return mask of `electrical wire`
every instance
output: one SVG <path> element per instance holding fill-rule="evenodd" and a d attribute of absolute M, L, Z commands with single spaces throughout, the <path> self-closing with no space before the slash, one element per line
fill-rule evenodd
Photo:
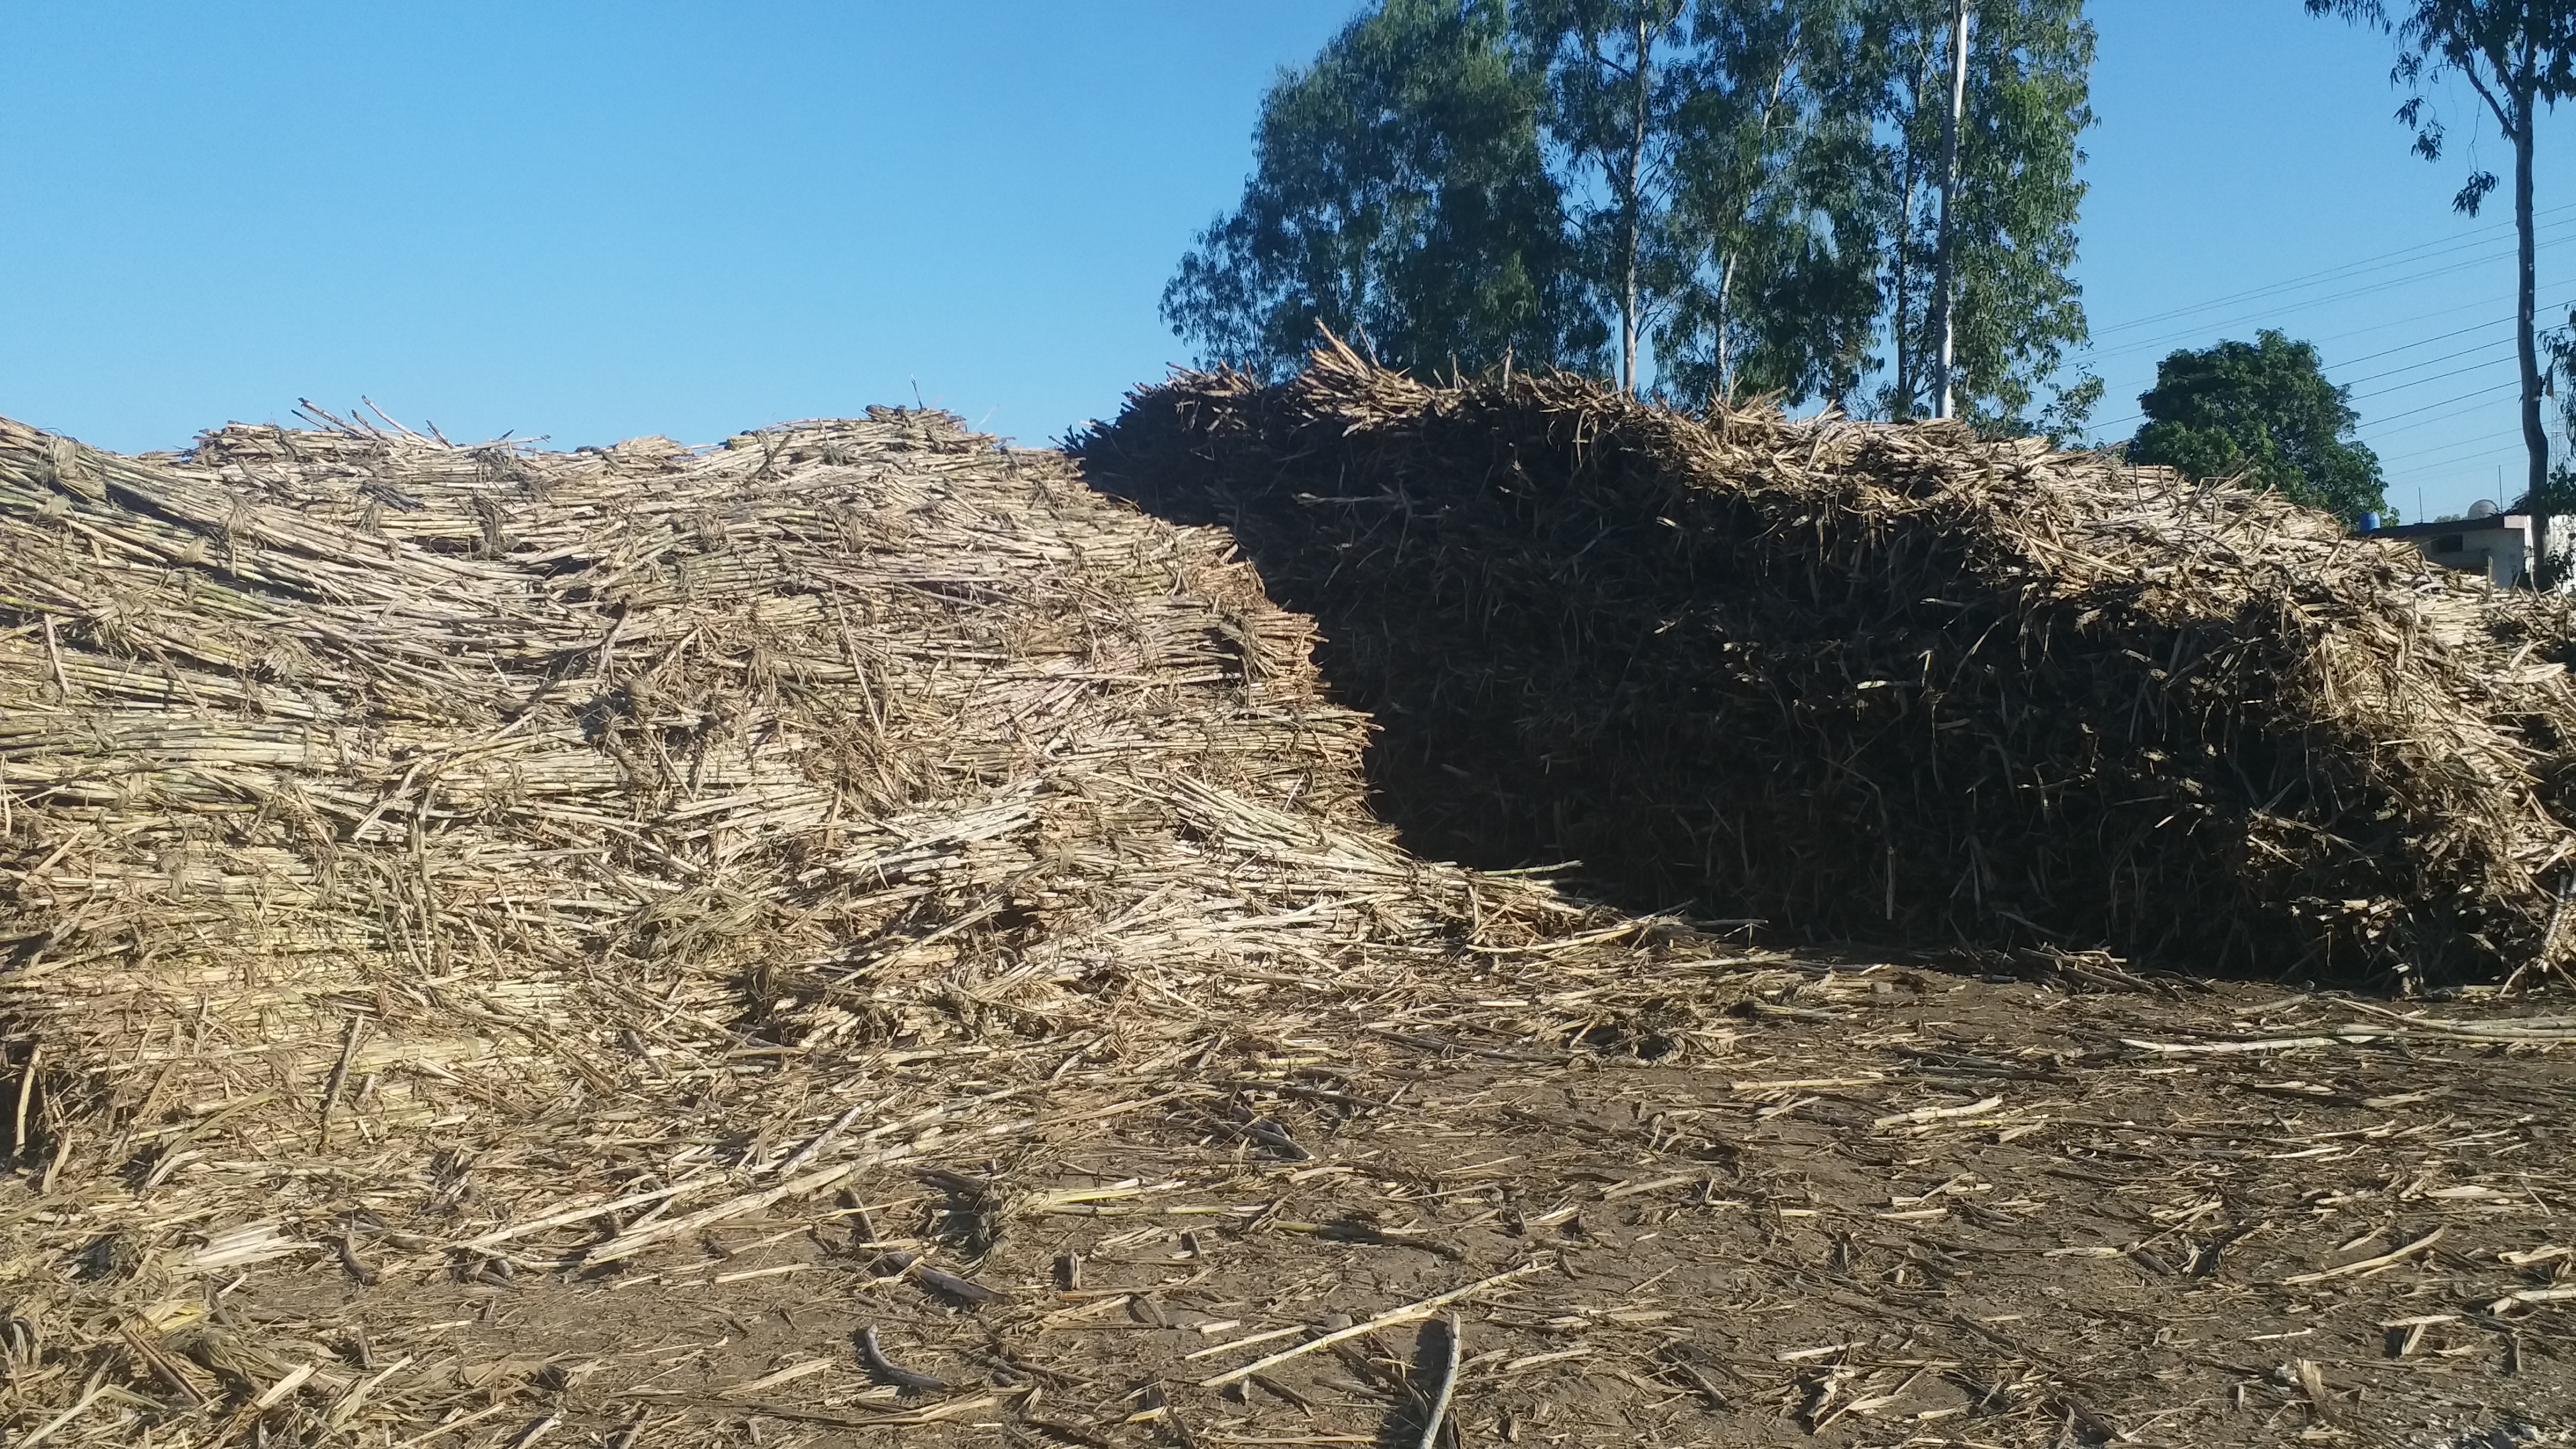
<path fill-rule="evenodd" d="M 2489 369 L 2509 359 L 2490 359 L 2464 367 L 2380 389 L 2374 392 L 2353 394 L 2348 400 L 2356 402 L 2403 392 L 2422 386 L 2470 373 Z M 2520 378 L 2517 372 L 2514 385 L 2519 388 Z"/>
<path fill-rule="evenodd" d="M 2102 334 L 2115 333 L 2308 286 L 2358 275 L 2486 244 L 2494 235 L 2513 228 L 2515 222 L 2501 222 L 2475 229 L 2464 236 L 2440 239 L 2353 261 L 2297 277 L 2114 324 L 2101 329 Z M 2535 211 L 2533 218 L 2536 232 L 2541 220 L 2576 211 L 2576 202 Z"/>
<path fill-rule="evenodd" d="M 2150 350 L 2246 320 L 2265 320 L 2441 278 L 2495 261 L 2508 253 L 2485 254 L 2518 223 L 2501 221 L 2470 233 L 2385 252 L 2295 277 L 2112 324 L 2095 332 L 2095 345 L 2068 357 L 2068 366 L 2088 366 Z M 2414 373 L 2468 356 L 2481 361 L 2347 397 L 2356 402 L 2391 396 L 2481 370 L 2503 359 L 2486 357 L 2502 343 L 2489 341 L 2435 356 L 2419 358 L 2346 381 L 2345 389 Z M 2507 388 L 2494 386 L 2371 419 L 2362 429 L 2372 438 L 2383 439 L 2442 421 L 2438 416 L 2395 429 L 2386 425 L 2495 395 Z M 2533 215 L 2536 248 L 2553 248 L 2576 237 L 2576 202 L 2541 210 Z M 2413 353 L 2440 342 L 2516 321 L 2511 317 L 2466 325 L 2347 359 L 2345 366 Z M 2452 307 L 2313 340 L 2336 341 L 2439 317 L 2457 317 L 2465 308 Z M 2111 338 L 2187 318 L 2196 319 L 2190 329 L 2116 345 L 2099 345 Z M 2282 301 L 2298 293 L 2399 269 L 2403 274 L 2292 301 Z M 2089 428 L 2101 437 L 2146 418 L 2141 410 Z M 2511 451 L 2511 444 L 2500 443 L 2484 453 L 2461 455 L 2462 461 Z M 2442 451 L 2439 447 L 2383 460 L 2383 466 Z M 2260 314 L 2241 310 L 2255 301 L 2270 303 Z M 2239 315 L 2212 319 L 2209 314 L 2238 307 Z M 2519 377 L 2509 387 L 2519 392 Z"/>
<path fill-rule="evenodd" d="M 2435 270 L 2297 301 L 2200 321 L 2190 326 L 2141 341 L 2110 347 L 2092 348 L 2068 355 L 2069 366 L 2092 365 L 2110 359 L 2130 356 L 2187 341 L 2249 322 L 2269 322 L 2319 307 L 2342 303 L 2489 265 L 2506 258 L 2507 252 L 2448 265 Z M 2551 237 L 2539 245 L 2541 251 L 2551 251 L 2576 239 L 2576 226 L 2565 235 Z"/>
<path fill-rule="evenodd" d="M 2515 340 L 2508 338 L 2500 341 L 2490 341 L 2419 362 L 2348 380 L 2340 385 L 2349 388 L 2443 362 L 2478 353 L 2491 352 L 2499 348 L 2512 348 Z"/>
<path fill-rule="evenodd" d="M 2509 440 L 2494 441 L 2474 446 L 2470 452 L 2455 452 L 2463 444 L 2457 439 L 2429 446 L 2412 453 L 2380 457 L 2383 467 L 2429 459 L 2435 460 L 2421 465 L 2425 467 L 2443 467 L 2457 463 L 2510 454 L 2521 455 L 2525 450 L 2521 439 L 2515 437 Z"/>
<path fill-rule="evenodd" d="M 2491 386 L 2452 398 L 2389 415 L 2376 421 L 2371 427 L 2376 436 L 2386 436 L 2392 433 L 2408 431 L 2443 420 L 2439 418 L 2428 419 L 2405 428 L 2389 429 L 2378 425 L 2453 406 L 2457 404 L 2495 395 L 2508 389 L 2501 387 Z M 2518 393 L 2520 384 L 2518 378 L 2509 388 Z M 2362 441 L 2369 442 L 2372 438 L 2364 437 Z"/>
<path fill-rule="evenodd" d="M 2436 279 L 2513 258 L 2518 248 L 2481 243 L 2477 254 L 2357 286 L 2341 288 L 2284 304 L 2262 292 L 2246 293 L 2098 328 L 2093 334 L 2097 340 L 2187 318 L 2196 318 L 2185 332 L 2196 332 L 2237 320 L 2231 317 L 2213 322 L 2203 315 L 2231 307 L 2246 317 L 2270 315 L 2285 308 L 2302 309 L 2325 302 L 2372 294 L 2417 282 Z M 2536 248 L 2546 249 L 2576 238 L 2576 216 L 2535 230 Z M 2155 345 L 2152 339 L 2141 342 L 2121 342 L 2099 349 L 2113 353 Z M 2262 304 L 2248 309 L 2246 302 Z"/>
<path fill-rule="evenodd" d="M 2414 481 L 2412 485 L 2431 491 L 2447 491 L 2455 489 L 2485 493 L 2490 489 L 2508 499 L 2512 497 L 2516 479 L 2509 477 L 2500 479 L 2483 470 L 2475 473 L 2454 473 L 2430 477 Z"/>
<path fill-rule="evenodd" d="M 2496 326 L 2511 326 L 2516 319 L 2508 316 L 2454 329 L 2350 359 L 2347 364 L 2375 360 L 2401 354 L 2417 348 Z M 2496 347 L 2514 345 L 2509 338 L 2501 342 L 2487 343 L 2404 366 L 2367 375 L 2342 385 L 2349 387 Z M 2321 340 L 2330 341 L 2417 321 L 2456 315 L 2463 308 L 2447 308 L 2436 312 L 2339 334 Z M 2146 415 L 2142 410 L 2090 425 L 2090 430 L 2096 437 L 2107 437 L 2115 430 L 2130 424 L 2144 421 Z M 2419 379 L 2403 386 L 2413 386 L 2475 369 L 2460 369 L 2432 378 Z M 2402 387 L 2385 389 L 2364 396 L 2378 396 L 2401 391 Z M 2542 308 L 2542 315 L 2551 315 L 2561 308 Z M 2566 305 L 2576 308 L 2576 300 Z"/>
<path fill-rule="evenodd" d="M 2469 306 L 2454 304 L 2409 317 L 2394 319 L 2339 333 L 2306 339 L 2318 345 L 2389 330 L 2393 328 L 2439 318 L 2452 318 L 2471 310 Z M 2458 331 L 2463 332 L 2490 325 L 2512 325 L 2514 318 L 2508 316 L 2496 321 L 2479 323 Z M 2359 362 L 2417 345 L 2410 343 L 2381 353 L 2364 355 L 2347 361 Z M 2455 332 L 2417 340 L 2421 343 L 2459 334 Z"/>
<path fill-rule="evenodd" d="M 2511 359 L 2489 358 L 2473 364 L 2373 391 L 2347 395 L 2347 402 L 2358 402 L 2402 393 L 2420 387 L 2491 368 Z M 2106 422 L 2103 427 L 2112 427 L 2126 422 L 2143 420 L 2147 415 L 2142 411 Z M 2393 370 L 2376 375 L 2386 377 L 2414 370 L 2410 367 Z M 2430 360 L 2417 366 L 2428 366 L 2448 358 Z M 2469 351 L 2492 351 L 2492 345 Z M 2455 353 L 2448 355 L 2453 358 L 2468 354 Z M 2520 380 L 2517 375 L 2514 385 L 2518 388 Z"/>
<path fill-rule="evenodd" d="M 2365 354 L 2346 360 L 2344 365 L 2353 365 L 2410 350 L 2415 347 L 2449 339 L 2492 326 L 2511 326 L 2516 319 L 2511 316 L 2489 322 L 2483 322 L 2373 353 Z M 2449 315 L 2450 308 L 2444 312 L 2426 315 L 2431 316 Z M 2355 333 L 2348 333 L 2343 336 L 2359 335 Z M 2426 320 L 2421 317 L 2410 320 Z M 2390 323 L 2381 326 L 2402 324 Z M 2364 330 L 2381 330 L 2373 328 Z"/>

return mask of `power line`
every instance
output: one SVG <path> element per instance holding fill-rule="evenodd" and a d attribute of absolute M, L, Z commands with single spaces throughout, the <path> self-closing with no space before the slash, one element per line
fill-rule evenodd
<path fill-rule="evenodd" d="M 2412 371 L 2422 367 L 2478 353 L 2491 352 L 2499 348 L 2510 348 L 2515 341 L 2509 338 L 2498 341 L 2491 341 L 2429 359 L 2347 381 L 2341 385 L 2347 388 Z M 2399 351 L 2407 349 L 2393 349 Z"/>
<path fill-rule="evenodd" d="M 2365 271 L 2338 277 L 2325 277 L 2297 284 L 2254 289 L 2103 327 L 2096 336 L 2114 335 L 2254 301 L 2266 301 L 2279 294 L 2313 287 L 2329 280 L 2349 280 L 2353 277 L 2369 274 Z M 2329 296 L 2354 295 L 2448 274 L 2511 255 L 2511 249 L 2499 249 L 2492 253 L 2448 262 L 2400 277 L 2374 282 L 2358 288 L 2346 288 Z M 2561 240 L 2571 225 L 2576 227 L 2576 217 L 2535 231 L 2547 233 L 2547 241 Z M 2494 239 L 2483 239 L 2439 252 L 2492 248 Z M 2430 256 L 2410 259 L 2417 261 L 2432 260 Z M 2144 344 L 2120 344 L 2129 347 Z M 2535 241 L 2545 239 L 2536 234 Z"/>
<path fill-rule="evenodd" d="M 2505 359 L 2490 359 L 2461 368 L 2400 384 L 2371 393 L 2356 394 L 2348 400 L 2356 402 L 2407 391 L 2451 378 L 2491 368 Z M 2102 426 L 2111 427 L 2130 421 L 2141 420 L 2146 416 L 2142 411 L 2113 420 Z M 2399 417 L 2411 415 L 2411 413 L 2401 413 L 2388 416 Z M 2521 381 L 2517 376 L 2513 385 L 2518 389 Z M 2383 417 L 2373 421 L 2386 421 Z M 2368 424 L 2360 424 L 2356 426 L 2368 426 Z"/>
<path fill-rule="evenodd" d="M 2418 487 L 2436 490 L 2469 488 L 2481 492 L 2492 489 L 2510 499 L 2516 480 L 2509 476 L 2498 480 L 2491 470 L 2481 469 L 2475 472 L 2456 472 L 2409 481 Z"/>
<path fill-rule="evenodd" d="M 2410 317 L 2378 323 L 2344 332 L 2306 340 L 2316 344 L 2343 340 L 2435 318 L 2454 317 L 2471 309 L 2464 305 L 2452 305 Z M 2476 326 L 2499 325 L 2511 325 L 2515 319 L 2508 316 L 2495 323 L 2481 323 Z M 2384 352 L 2350 360 L 2357 362 L 2388 354 Z M 2419 341 L 2431 341 L 2458 334 L 2454 332 Z M 2420 343 L 2410 343 L 2389 351 L 2397 351 Z M 2476 330 L 2472 327 L 2460 331 Z"/>
<path fill-rule="evenodd" d="M 2507 316 L 2436 334 L 2394 347 L 2386 348 L 2350 359 L 2346 365 L 2388 357 L 2494 326 L 2511 326 L 2517 319 Z M 2375 380 L 2499 346 L 2511 346 L 2512 339 L 2497 343 L 2486 343 L 2405 366 L 2372 374 L 2343 385 L 2348 387 Z M 2438 317 L 2454 316 L 2466 309 L 2454 307 L 2334 335 L 2318 340 L 2331 341 Z M 2109 431 L 2130 423 L 2143 421 L 2146 415 L 2142 410 L 2091 425 L 2089 430 L 2098 435 L 2107 435 Z M 2405 386 L 2418 385 L 2473 369 L 2462 369 L 2453 373 L 2418 380 Z M 2390 388 L 2367 396 L 2386 395 L 2403 389 Z M 2544 314 L 2558 309 L 2542 308 Z"/>
<path fill-rule="evenodd" d="M 2359 401 L 2375 397 L 2381 397 L 2492 367 L 2506 359 L 2490 359 L 2465 367 L 2381 389 L 2376 392 L 2355 395 L 2352 400 Z M 2518 374 L 2514 384 L 2519 388 L 2520 380 Z"/>
<path fill-rule="evenodd" d="M 2419 465 L 2404 465 L 2401 472 L 2391 475 L 2391 482 L 2402 476 L 2403 480 L 2421 483 L 2430 483 L 2467 476 L 2470 471 L 2485 471 L 2495 466 L 2515 461 L 2519 456 L 2519 448 L 2509 452 L 2491 451 L 2454 456 Z"/>
<path fill-rule="evenodd" d="M 2505 390 L 2503 387 L 2491 386 L 2456 397 L 2387 416 L 2379 421 L 2385 423 L 2452 406 L 2456 404 L 2494 395 Z M 2379 436 L 2408 431 L 2443 419 L 2435 418 L 2400 429 L 2379 429 Z M 2518 379 L 2511 387 L 2518 392 L 2520 383 Z M 2371 441 L 2364 437 L 2363 442 Z"/>
<path fill-rule="evenodd" d="M 2143 326 L 2190 317 L 2230 307 L 2242 308 L 2243 302 L 2262 301 L 2266 304 L 2214 322 L 2204 318 L 2193 323 L 2186 334 L 2249 317 L 2267 315 L 2282 310 L 2301 310 L 2327 302 L 2376 293 L 2461 272 L 2512 258 L 2516 249 L 2482 241 L 2480 254 L 2408 273 L 2283 304 L 2274 303 L 2260 291 L 2196 304 L 2126 323 L 2114 324 L 2097 330 L 2096 337 L 2133 331 Z M 2576 235 L 2576 216 L 2544 228 L 2536 228 L 2535 245 L 2551 248 Z M 2154 342 L 2124 342 L 2102 349 L 2107 352 L 2133 351 Z"/>
<path fill-rule="evenodd" d="M 2298 301 L 2201 321 L 2188 328 L 2169 332 L 2146 340 L 2113 347 L 2091 349 L 2069 356 L 2070 365 L 2089 364 L 2150 351 L 2248 322 L 2270 322 L 2308 310 L 2416 284 L 2501 260 L 2509 254 L 2501 252 L 2492 257 L 2481 257 L 2429 271 Z M 2576 238 L 2576 227 L 2563 236 L 2554 236 L 2539 244 L 2542 250 L 2553 249 Z"/>
<path fill-rule="evenodd" d="M 2359 275 L 2487 244 L 2493 235 L 2512 228 L 2516 223 L 2501 222 L 2474 229 L 2465 235 L 2418 244 L 2259 287 L 2111 325 L 2101 330 L 2105 333 L 2120 332 L 2248 300 Z M 2576 202 L 2534 212 L 2534 222 L 2576 210 Z"/>
<path fill-rule="evenodd" d="M 2351 365 L 2410 350 L 2415 347 L 2449 339 L 2471 332 L 2483 330 L 2490 326 L 2511 325 L 2517 320 L 2513 317 L 2505 317 L 2495 321 L 2476 324 L 2373 353 L 2366 354 L 2346 360 L 2345 365 Z M 2398 323 L 2389 323 L 2362 331 L 2380 330 L 2384 326 L 2403 325 Z M 2447 309 L 2443 312 L 2425 315 L 2430 316 L 2448 315 L 2453 309 Z M 2360 335 L 2358 333 L 2347 333 L 2342 336 Z M 2409 320 L 2426 320 L 2423 316 Z"/>
<path fill-rule="evenodd" d="M 2383 466 L 2412 462 L 2439 454 L 2446 455 L 2422 466 L 2439 467 L 2453 463 L 2498 456 L 2508 453 L 2517 454 L 2524 452 L 2524 445 L 2518 437 L 2506 439 L 2499 435 L 2500 440 L 2466 453 L 2451 452 L 2462 445 L 2456 439 L 2421 449 L 2413 453 L 2380 458 Z"/>

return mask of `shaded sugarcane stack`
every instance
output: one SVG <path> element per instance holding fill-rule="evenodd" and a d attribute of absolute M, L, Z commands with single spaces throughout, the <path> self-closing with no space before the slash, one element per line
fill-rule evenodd
<path fill-rule="evenodd" d="M 1184 374 L 1146 391 L 1078 449 L 1094 482 L 1171 518 L 1233 529 L 1279 603 L 1317 616 L 1335 696 L 1378 718 L 1370 775 L 1382 811 L 1420 852 L 1489 867 L 1580 859 L 1589 887 L 1628 906 L 1757 919 L 1793 935 L 1936 947 L 2106 949 L 2187 969 L 2340 980 L 2489 981 L 2557 972 L 2576 946 L 2559 904 L 2576 875 L 2567 609 L 2553 598 L 2491 591 L 2276 497 L 1938 423 L 1883 425 L 1720 407 L 1693 419 L 1563 376 L 1504 375 L 1441 387 L 1377 368 L 1335 344 L 1282 386 L 1226 372 Z"/>

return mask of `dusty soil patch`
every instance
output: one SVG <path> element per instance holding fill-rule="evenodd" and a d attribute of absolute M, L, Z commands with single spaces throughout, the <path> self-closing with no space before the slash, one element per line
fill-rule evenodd
<path fill-rule="evenodd" d="M 2475 1040 L 2392 1019 L 2384 1006 L 2250 988 L 2097 995 L 1907 967 L 1772 963 L 1737 977 L 1730 1011 L 1681 1011 L 1663 1060 L 1414 1028 L 1333 1040 L 1203 1041 L 1195 1093 L 1049 1132 L 995 1160 L 970 1155 L 854 1180 L 851 1195 L 738 1218 L 602 1271 L 536 1272 L 462 1254 L 395 1271 L 407 1230 L 451 1240 L 510 1209 L 473 1197 L 473 1163 L 424 1163 L 417 1193 L 352 1216 L 350 1257 L 305 1247 L 161 1312 L 239 1346 L 259 1394 L 200 1412 L 256 1424 L 402 1423 L 401 1442 L 840 1443 L 1412 1443 L 1445 1361 L 1444 1329 L 1406 1322 L 1298 1357 L 1230 1389 L 1199 1384 L 1311 1336 L 1520 1268 L 1537 1269 L 1455 1304 L 1464 1335 L 1453 1422 L 1471 1444 L 2454 1444 L 2524 1425 L 2544 1434 L 2576 1426 L 2576 1180 L 2569 1138 L 2576 1063 L 2563 1049 Z M 39 1225 L 17 1197 L 13 1226 L 59 1264 L 71 1224 Z M 225 1404 L 204 1343 L 166 1374 Z M 1006 1297 L 961 1304 L 893 1253 Z M 951 1387 L 901 1388 L 857 1346 L 872 1328 L 886 1363 Z M 147 1416 L 100 1402 L 90 1416 L 133 1436 Z"/>

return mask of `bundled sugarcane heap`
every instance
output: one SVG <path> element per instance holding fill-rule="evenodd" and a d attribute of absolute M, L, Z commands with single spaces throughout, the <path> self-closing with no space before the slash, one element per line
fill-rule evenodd
<path fill-rule="evenodd" d="M 1364 810 L 1365 718 L 1322 698 L 1308 621 L 1272 605 L 1221 534 L 1170 526 L 1087 488 L 1062 454 L 1002 448 L 943 414 L 879 409 L 862 420 L 788 425 L 696 451 L 656 438 L 569 453 L 447 440 L 314 414 L 311 427 L 227 426 L 184 455 L 117 456 L 0 421 L 0 1126 L 9 1134 L 0 1229 L 0 1421 L 53 1442 L 237 1443 L 275 1431 L 409 1437 L 489 1385 L 453 1356 L 412 1364 L 404 1393 L 216 1307 L 251 1271 L 391 1283 L 646 1272 L 728 1220 L 804 1210 L 869 1177 L 1077 1150 L 1108 1121 L 1242 1141 L 1250 1083 L 1292 1092 L 1323 1041 L 1344 1064 L 1443 1050 L 1444 1030 L 1662 1052 L 1722 1030 L 1675 983 L 1731 988 L 1741 945 L 1562 899 L 1545 885 L 1412 860 Z M 363 1344 L 366 1301 L 331 1311 Z"/>
<path fill-rule="evenodd" d="M 10 424 L 0 431 L 0 1014 L 11 1050 L 15 1157 L 51 1189 L 95 1188 L 94 1226 L 174 1182 L 294 1218 L 294 1199 L 261 1164 L 293 1159 L 326 1218 L 341 1187 L 417 1178 L 419 1129 L 491 1178 L 532 1150 L 548 1189 L 633 1186 L 642 1156 L 715 1164 L 702 1194 L 843 1168 L 940 1121 L 960 1053 L 1008 1104 L 984 1125 L 1026 1126 L 1027 1092 L 1001 1087 L 1024 1049 L 1067 1084 L 1068 1049 L 1106 1070 L 1224 1021 L 1452 1000 L 1518 950 L 1574 940 L 1623 980 L 1634 961 L 1690 948 L 1526 884 L 1408 860 L 1362 810 L 1363 719 L 1320 698 L 1305 620 L 1274 607 L 1216 534 L 1172 528 L 1086 489 L 1060 454 L 1006 450 L 939 415 L 879 410 L 864 420 L 783 427 L 694 452 L 655 438 L 569 454 L 455 445 L 388 426 L 227 427 L 183 457 L 118 457 Z"/>
<path fill-rule="evenodd" d="M 1168 517 L 1232 528 L 1280 603 L 1317 615 L 1336 697 L 1378 716 L 1370 773 L 1382 810 L 1421 852 L 1493 866 L 1580 859 L 1592 888 L 1631 904 L 1755 918 L 1803 935 L 1935 945 L 2098 947 L 2191 969 L 2338 980 L 2527 981 L 2562 970 L 2576 943 L 2560 904 L 2576 881 L 2576 703 L 2565 677 L 2569 614 L 2557 600 L 2488 588 L 2279 498 L 1937 423 L 1878 425 L 1717 408 L 1701 419 L 1631 401 L 1577 378 L 1507 374 L 1442 388 L 1372 366 L 1336 344 L 1281 386 L 1219 370 L 1144 390 L 1078 449 L 1094 482 Z"/>

